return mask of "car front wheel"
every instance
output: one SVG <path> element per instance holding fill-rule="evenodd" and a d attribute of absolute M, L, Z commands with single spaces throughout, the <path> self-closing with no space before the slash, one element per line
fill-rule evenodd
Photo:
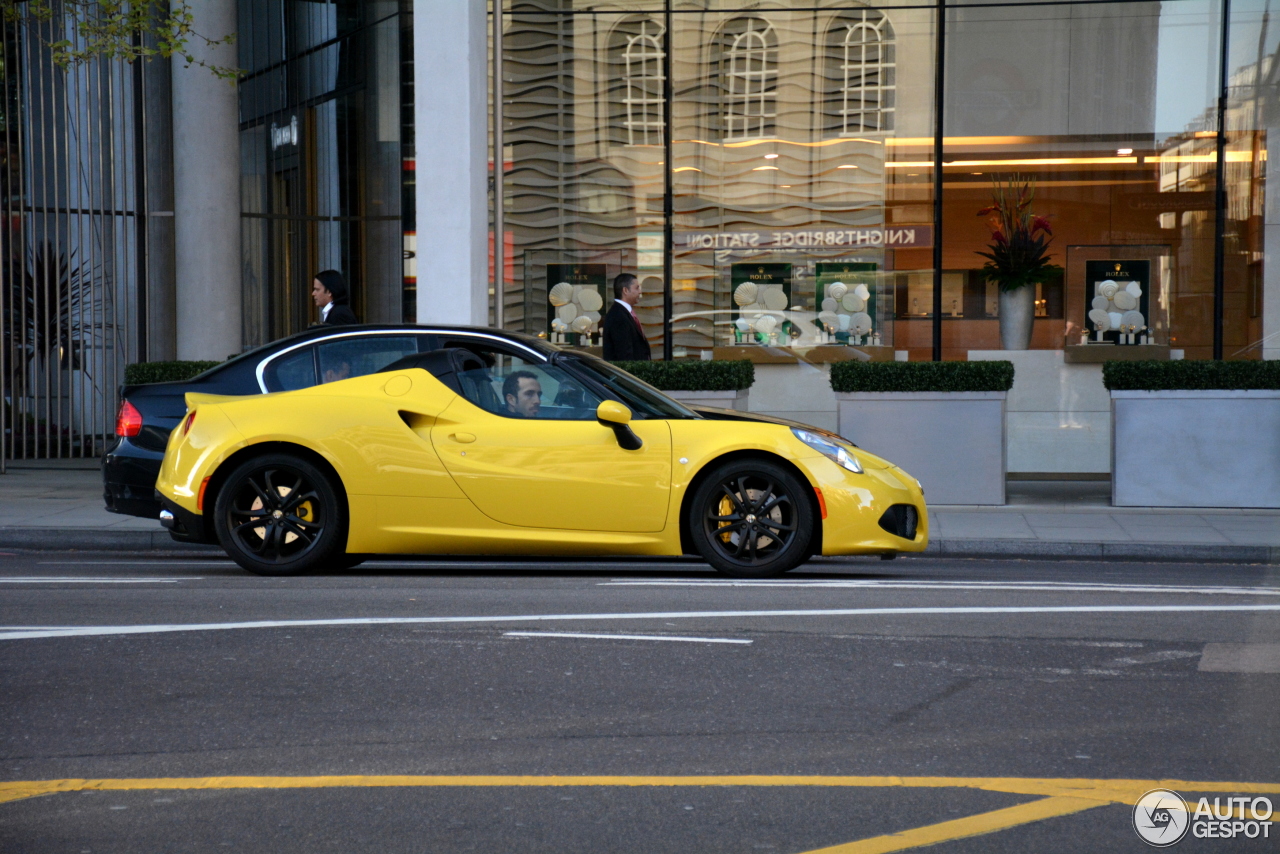
<path fill-rule="evenodd" d="M 806 560 L 814 529 L 813 509 L 808 496 L 809 486 L 780 466 L 764 460 L 739 460 L 724 464 L 713 470 L 697 489 L 689 507 L 689 529 L 698 552 L 719 572 L 738 577 L 768 577 L 788 571 Z"/>
<path fill-rule="evenodd" d="M 217 495 L 214 512 L 214 523 L 219 542 L 233 560 L 250 572 L 271 576 L 295 575 L 341 564 L 344 558 L 347 518 L 336 488 L 327 475 L 307 460 L 287 454 L 273 454 L 248 460 L 232 471 Z"/>

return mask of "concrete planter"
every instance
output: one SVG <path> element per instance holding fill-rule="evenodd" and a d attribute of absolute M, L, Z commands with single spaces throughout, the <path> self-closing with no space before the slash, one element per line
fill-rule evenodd
<path fill-rule="evenodd" d="M 700 390 L 688 391 L 663 391 L 666 395 L 686 405 L 697 405 L 725 409 L 732 409 L 740 411 L 747 411 L 749 395 L 749 389 L 723 391 Z"/>
<path fill-rule="evenodd" d="M 1280 508 L 1280 390 L 1166 390 L 1158 391 L 1111 391 L 1112 436 L 1112 504 L 1119 506 Z"/>
<path fill-rule="evenodd" d="M 1005 426 L 1006 392 L 857 392 L 836 394 L 839 433 L 870 452 L 883 457 L 922 481 L 928 504 L 997 505 L 1005 504 L 1006 447 Z"/>
<path fill-rule="evenodd" d="M 1006 426 L 1008 438 L 1007 462 L 1009 472 L 1044 476 L 1088 474 L 1106 476 L 1110 471 L 1110 395 L 1102 382 L 1102 364 L 1074 364 L 1065 361 L 1062 350 L 986 351 L 970 350 L 967 361 L 1008 360 L 1015 364 L 1015 378 L 1006 403 Z M 1122 350 L 1127 348 L 1097 348 Z"/>

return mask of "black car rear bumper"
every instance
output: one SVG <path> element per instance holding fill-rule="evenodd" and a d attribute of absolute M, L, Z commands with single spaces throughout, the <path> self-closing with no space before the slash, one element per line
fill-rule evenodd
<path fill-rule="evenodd" d="M 111 512 L 154 519 L 158 517 L 161 507 L 155 496 L 155 487 L 164 454 L 138 447 L 125 439 L 119 439 L 108 450 L 102 460 L 105 509 Z"/>

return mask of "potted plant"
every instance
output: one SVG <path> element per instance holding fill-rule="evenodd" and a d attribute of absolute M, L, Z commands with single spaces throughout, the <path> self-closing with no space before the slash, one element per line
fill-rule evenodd
<path fill-rule="evenodd" d="M 683 360 L 679 361 L 622 361 L 614 364 L 684 404 L 747 411 L 749 391 L 755 380 L 754 364 L 749 360 Z"/>
<path fill-rule="evenodd" d="M 985 216 L 993 238 L 988 251 L 976 253 L 988 259 L 980 271 L 984 279 L 996 283 L 999 289 L 999 323 L 1002 348 L 1008 350 L 1026 350 L 1029 346 L 1033 327 L 1036 284 L 1055 281 L 1062 275 L 1062 268 L 1049 262 L 1048 246 L 1052 241 L 1052 230 L 1047 218 L 1033 214 L 1030 209 L 1034 196 L 1034 181 L 1015 174 L 1006 182 L 994 181 L 993 204 L 979 211 L 978 216 Z"/>
<path fill-rule="evenodd" d="M 1280 508 L 1280 361 L 1107 361 L 1103 367 L 1103 379 L 1111 398 L 1112 436 L 1112 504 L 1119 506 L 1239 507 Z"/>
<path fill-rule="evenodd" d="M 6 405 L 6 454 L 33 456 L 54 455 L 54 447 L 75 447 L 74 453 L 92 455 L 96 428 L 89 417 L 94 409 L 105 407 L 111 388 L 99 374 L 103 367 L 107 333 L 104 317 L 109 307 L 103 294 L 95 292 L 94 282 L 102 283 L 103 269 L 83 262 L 76 252 L 62 252 L 47 240 L 12 259 L 5 284 L 3 341 L 10 367 L 0 379 Z"/>
<path fill-rule="evenodd" d="M 832 364 L 831 383 L 837 402 L 839 433 L 864 449 L 891 460 L 922 482 L 929 504 L 1005 504 L 1006 465 L 1005 402 L 1014 377 L 1014 364 L 1008 361 L 950 362 L 869 362 L 848 361 Z"/>

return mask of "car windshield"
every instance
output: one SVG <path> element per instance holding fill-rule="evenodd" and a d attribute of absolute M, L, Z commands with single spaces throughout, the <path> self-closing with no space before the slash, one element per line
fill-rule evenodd
<path fill-rule="evenodd" d="M 615 393 L 635 412 L 649 418 L 674 419 L 696 419 L 700 416 L 646 383 L 597 357 L 585 354 L 566 354 L 560 358 L 565 358 L 585 370 Z"/>

